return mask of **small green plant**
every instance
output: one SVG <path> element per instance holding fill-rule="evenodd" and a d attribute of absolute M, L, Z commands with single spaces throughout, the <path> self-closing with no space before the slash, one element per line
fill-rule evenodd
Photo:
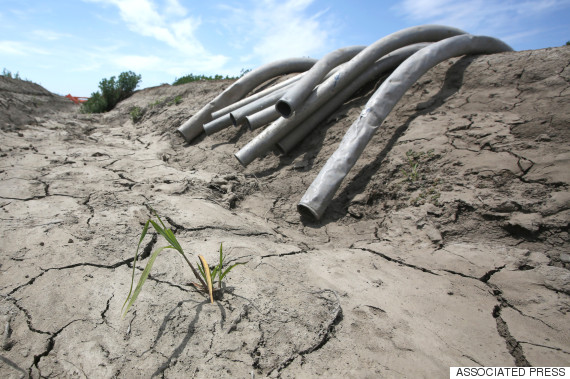
<path fill-rule="evenodd" d="M 134 123 L 138 123 L 136 122 L 140 121 L 144 114 L 144 110 L 138 106 L 135 106 L 131 108 L 130 115 L 131 119 L 133 122 Z"/>
<path fill-rule="evenodd" d="M 102 79 L 99 84 L 100 91 L 93 93 L 87 102 L 83 103 L 81 110 L 82 113 L 100 113 L 110 111 L 121 101 L 131 96 L 141 80 L 141 75 L 138 75 L 131 71 L 120 73 L 117 81 L 114 76 L 108 79 Z"/>
<path fill-rule="evenodd" d="M 133 267 L 130 290 L 121 310 L 124 317 L 139 295 L 145 282 L 156 259 L 161 252 L 166 249 L 172 249 L 177 251 L 184 259 L 197 279 L 200 283 L 192 283 L 198 290 L 209 293 L 211 303 L 214 303 L 213 288 L 213 282 L 217 276 L 219 288 L 222 288 L 222 280 L 235 266 L 246 263 L 239 262 L 232 265 L 224 271 L 223 266 L 225 259 L 222 250 L 222 245 L 220 245 L 220 260 L 218 265 L 211 271 L 204 257 L 198 254 L 200 273 L 195 268 L 186 255 L 171 229 L 166 227 L 156 212 L 151 207 L 151 211 L 158 220 L 160 224 L 154 221 L 151 216 L 146 222 L 139 240 L 133 261 Z M 161 247 L 154 251 L 151 255 L 140 277 L 136 287 L 133 292 L 133 287 L 136 269 L 136 264 L 141 243 L 146 235 L 150 226 L 154 228 L 156 232 L 165 238 L 169 245 Z"/>
<path fill-rule="evenodd" d="M 416 152 L 410 149 L 406 153 L 407 167 L 401 169 L 402 174 L 406 177 L 408 181 L 413 182 L 411 183 L 418 181 L 421 177 L 421 173 L 422 165 L 427 161 L 433 158 L 433 151 L 435 150 L 431 149 L 426 152 Z"/>
<path fill-rule="evenodd" d="M 224 263 L 227 257 L 227 256 L 223 254 L 223 244 L 220 244 L 219 255 L 219 263 L 214 268 L 211 272 L 211 279 L 213 284 L 218 277 L 218 289 L 222 289 L 222 280 L 234 267 L 238 265 L 245 264 L 244 262 L 238 262 L 230 266 L 224 270 Z M 206 265 L 205 266 L 201 260 L 201 265 L 198 266 L 203 279 L 207 279 L 206 270 L 210 268 Z"/>
<path fill-rule="evenodd" d="M 149 104 L 148 107 L 152 109 L 153 108 L 158 107 L 165 103 L 166 100 L 164 99 L 157 99 L 157 100 Z"/>
<path fill-rule="evenodd" d="M 171 105 L 177 105 L 181 103 L 182 101 L 182 96 L 179 95 L 177 96 L 167 104 Z"/>
<path fill-rule="evenodd" d="M 12 72 L 10 71 L 5 68 L 4 68 L 1 75 L 5 77 L 7 77 L 12 79 L 23 80 L 20 76 L 18 71 L 14 74 L 10 73 Z"/>

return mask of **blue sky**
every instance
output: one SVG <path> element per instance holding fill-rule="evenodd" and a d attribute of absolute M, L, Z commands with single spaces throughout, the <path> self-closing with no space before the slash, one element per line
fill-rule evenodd
<path fill-rule="evenodd" d="M 141 88 L 174 82 L 175 78 L 191 73 L 209 75 L 218 74 L 236 76 L 244 68 L 253 68 L 276 59 L 300 56 L 319 58 L 337 48 L 353 45 L 367 45 L 391 33 L 410 26 L 433 23 L 455 26 L 473 34 L 494 36 L 503 40 L 517 50 L 536 49 L 564 45 L 570 38 L 570 0 L 411 0 L 389 1 L 291 0 L 212 0 L 206 1 L 172 0 L 0 0 L 0 67 L 40 84 L 51 91 L 63 95 L 87 96 L 96 91 L 100 80 L 130 70 L 142 75 Z"/>

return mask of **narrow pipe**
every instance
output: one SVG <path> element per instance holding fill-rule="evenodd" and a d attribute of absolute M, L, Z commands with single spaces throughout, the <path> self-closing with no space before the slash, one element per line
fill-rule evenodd
<path fill-rule="evenodd" d="M 502 41 L 490 37 L 466 35 L 460 35 L 440 41 L 420 50 L 405 61 L 387 78 L 367 103 L 358 120 L 353 123 L 343 138 L 338 148 L 327 161 L 298 204 L 298 210 L 300 214 L 319 220 L 349 171 L 354 165 L 367 144 L 394 106 L 404 94 L 421 76 L 438 63 L 450 58 L 467 54 L 489 54 L 513 50 Z"/>
<path fill-rule="evenodd" d="M 249 115 L 245 117 L 245 123 L 250 130 L 255 130 L 275 120 L 281 116 L 274 106 L 272 105 L 256 113 Z"/>
<path fill-rule="evenodd" d="M 232 125 L 233 123 L 230 114 L 226 114 L 213 120 L 203 125 L 204 133 L 205 131 L 206 135 L 211 135 L 224 129 Z"/>
<path fill-rule="evenodd" d="M 300 81 L 278 100 L 275 106 L 277 110 L 283 117 L 288 118 L 295 110 L 311 93 L 317 84 L 321 82 L 327 73 L 340 64 L 346 62 L 365 49 L 365 46 L 350 46 L 338 49 L 326 55 L 322 58 L 308 71 Z"/>
<path fill-rule="evenodd" d="M 298 84 L 292 83 L 287 86 L 272 92 L 265 96 L 230 112 L 230 117 L 234 125 L 237 126 L 245 122 L 245 117 L 261 111 L 269 106 L 275 106 L 276 101 L 280 98 L 293 87 Z M 327 78 L 335 74 L 337 70 L 342 67 L 342 65 L 331 69 L 326 76 Z"/>
<path fill-rule="evenodd" d="M 266 96 L 248 104 L 240 108 L 234 110 L 230 113 L 230 117 L 232 121 L 234 126 L 238 126 L 244 122 L 246 116 L 256 113 L 264 109 L 269 106 L 274 106 L 276 101 L 287 91 L 289 87 L 286 87 L 273 92 Z"/>
<path fill-rule="evenodd" d="M 320 108 L 318 109 L 276 144 L 279 150 L 283 153 L 288 153 L 325 119 L 337 109 L 359 89 L 367 83 L 393 69 L 403 61 L 420 49 L 429 45 L 428 43 L 420 43 L 401 48 L 383 57 L 368 69 L 362 73 L 357 78 Z"/>
<path fill-rule="evenodd" d="M 215 119 L 226 114 L 228 114 L 235 109 L 239 108 L 247 104 L 265 96 L 273 92 L 296 82 L 300 80 L 306 73 L 301 73 L 275 85 L 265 89 L 264 90 L 254 94 L 212 113 L 212 118 Z"/>
<path fill-rule="evenodd" d="M 309 69 L 316 63 L 316 59 L 306 58 L 293 58 L 291 59 L 281 60 L 269 63 L 258 68 L 250 72 L 239 79 L 205 106 L 177 129 L 188 142 L 192 140 L 203 132 L 203 125 L 212 120 L 211 113 L 241 99 L 248 93 L 262 83 L 269 79 L 280 75 L 305 71 Z"/>
<path fill-rule="evenodd" d="M 383 56 L 401 47 L 421 42 L 432 42 L 453 36 L 466 33 L 458 29 L 436 25 L 426 25 L 405 29 L 389 35 L 379 40 L 363 50 L 341 68 L 337 73 L 330 77 L 314 90 L 301 107 L 289 119 L 281 118 L 273 123 L 235 154 L 236 159 L 245 167 L 256 158 L 266 152 L 293 129 L 329 99 L 342 90 L 346 85 L 374 62 Z"/>

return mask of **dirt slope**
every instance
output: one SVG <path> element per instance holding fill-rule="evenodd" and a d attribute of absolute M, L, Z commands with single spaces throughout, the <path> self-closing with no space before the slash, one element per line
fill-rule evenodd
<path fill-rule="evenodd" d="M 2 336 L 0 377 L 284 377 L 447 377 L 449 366 L 570 366 L 570 264 L 568 227 L 570 220 L 570 47 L 451 59 L 432 69 L 411 88 L 380 129 L 319 223 L 299 218 L 295 205 L 360 112 L 376 85 L 365 87 L 288 156 L 269 154 L 243 169 L 232 155 L 253 137 L 244 128 L 233 128 L 187 144 L 175 129 L 228 85 L 229 81 L 192 83 L 175 87 L 167 85 L 138 91 L 107 115 L 82 115 L 54 95 L 42 94 L 57 112 L 33 111 L 33 119 L 20 117 L 33 109 L 23 87 L 2 85 L 0 115 L 0 317 Z M 172 227 L 186 251 L 214 260 L 221 241 L 233 259 L 249 262 L 231 272 L 223 298 L 214 305 L 190 286 L 191 274 L 175 252 L 162 252 L 133 310 L 122 320 L 119 313 L 129 288 L 133 254 L 148 212 L 147 203 L 156 209 Z M 143 243 L 145 255 L 137 266 L 139 275 L 151 251 L 167 242 L 149 234 Z M 146 111 L 135 124 L 129 113 L 135 105 Z"/>

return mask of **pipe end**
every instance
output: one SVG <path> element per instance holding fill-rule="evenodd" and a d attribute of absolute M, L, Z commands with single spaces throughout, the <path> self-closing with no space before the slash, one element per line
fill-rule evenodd
<path fill-rule="evenodd" d="M 319 221 L 321 216 L 318 212 L 308 205 L 306 204 L 300 203 L 297 205 L 297 209 L 301 216 L 312 220 L 313 221 Z"/>
<path fill-rule="evenodd" d="M 280 113 L 282 117 L 287 118 L 291 116 L 293 112 L 292 106 L 286 101 L 284 100 L 278 100 L 275 106 L 276 110 Z"/>
<path fill-rule="evenodd" d="M 246 162 L 242 161 L 242 160 L 239 155 L 238 153 L 234 154 L 234 156 L 243 167 L 247 167 L 247 166 Z"/>
<path fill-rule="evenodd" d="M 244 120 L 244 123 L 249 130 L 251 131 L 255 130 L 252 127 L 251 123 L 249 119 L 249 116 L 246 116 Z"/>
<path fill-rule="evenodd" d="M 232 123 L 236 128 L 238 125 L 238 124 L 237 120 L 231 112 L 229 115 Z"/>

